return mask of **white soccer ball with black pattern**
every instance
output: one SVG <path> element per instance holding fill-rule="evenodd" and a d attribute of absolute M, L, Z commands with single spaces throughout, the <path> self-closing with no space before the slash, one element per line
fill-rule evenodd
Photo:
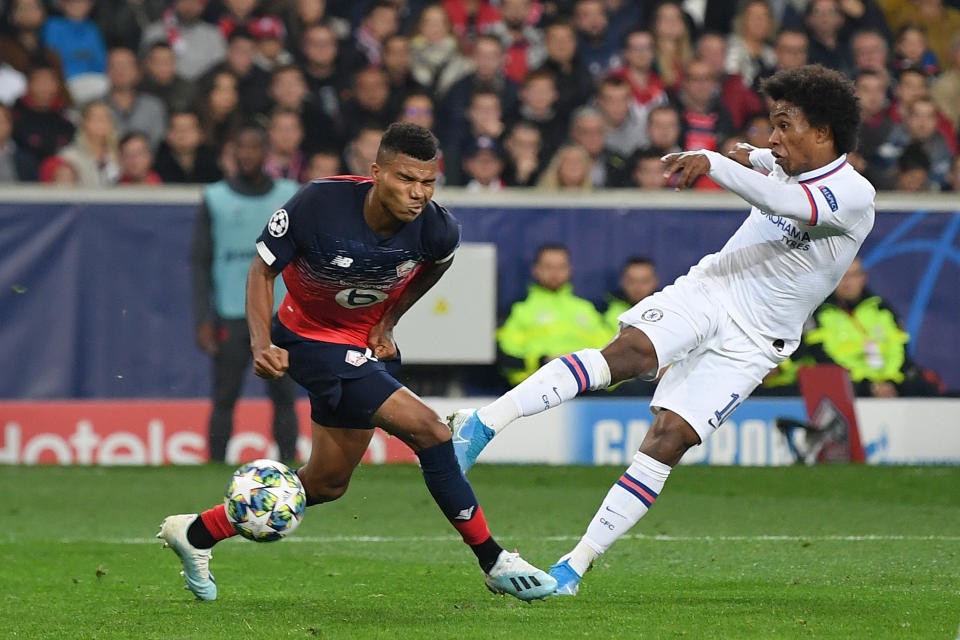
<path fill-rule="evenodd" d="M 281 539 L 296 529 L 302 519 L 306 504 L 305 492 L 299 476 L 282 463 L 267 459 L 260 459 L 244 465 L 236 470 L 226 490 L 224 502 L 228 519 L 240 535 L 258 542 L 267 542 Z"/>

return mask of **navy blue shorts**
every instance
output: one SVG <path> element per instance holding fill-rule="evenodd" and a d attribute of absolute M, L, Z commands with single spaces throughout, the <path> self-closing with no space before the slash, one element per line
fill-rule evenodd
<path fill-rule="evenodd" d="M 271 335 L 273 344 L 288 351 L 290 364 L 287 374 L 308 391 L 311 405 L 311 419 L 322 426 L 361 429 L 370 429 L 372 417 L 388 397 L 403 386 L 395 377 L 400 368 L 400 358 L 384 361 L 373 360 L 366 356 L 367 347 L 316 341 L 294 334 L 274 316 Z"/>

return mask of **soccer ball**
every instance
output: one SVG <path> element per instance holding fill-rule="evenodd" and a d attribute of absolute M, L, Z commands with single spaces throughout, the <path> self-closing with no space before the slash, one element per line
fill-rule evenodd
<path fill-rule="evenodd" d="M 306 495 L 301 482 L 297 475 L 282 463 L 267 459 L 258 459 L 236 470 L 226 490 L 224 502 L 228 519 L 240 535 L 258 542 L 278 541 L 296 529 L 302 519 L 306 504 Z"/>

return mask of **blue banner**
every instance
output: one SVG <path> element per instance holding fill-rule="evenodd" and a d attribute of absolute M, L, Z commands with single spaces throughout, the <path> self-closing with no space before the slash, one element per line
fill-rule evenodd
<path fill-rule="evenodd" d="M 196 397 L 208 394 L 210 362 L 194 346 L 190 303 L 189 250 L 195 207 L 186 205 L 136 204 L 6 204 L 0 204 L 0 356 L 5 367 L 0 377 L 0 398 L 52 398 Z M 597 301 L 615 286 L 620 265 L 631 255 L 643 254 L 655 260 L 663 284 L 684 273 L 706 253 L 717 251 L 744 219 L 745 211 L 456 207 L 454 213 L 463 223 L 464 241 L 492 241 L 498 248 L 498 313 L 505 314 L 511 303 L 525 296 L 531 261 L 538 245 L 557 242 L 571 247 L 575 289 L 579 295 Z M 870 272 L 869 286 L 896 308 L 912 338 L 909 350 L 918 362 L 939 372 L 952 390 L 960 390 L 960 333 L 955 329 L 960 303 L 956 282 L 960 276 L 959 215 L 921 212 L 881 212 L 862 252 Z M 259 383 L 248 390 L 261 394 Z"/>

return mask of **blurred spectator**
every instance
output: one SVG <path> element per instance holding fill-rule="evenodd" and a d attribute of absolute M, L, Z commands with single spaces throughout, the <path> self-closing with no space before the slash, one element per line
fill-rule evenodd
<path fill-rule="evenodd" d="M 615 49 L 622 44 L 627 33 L 641 25 L 645 15 L 644 3 L 633 0 L 603 0 L 608 26 L 609 38 Z"/>
<path fill-rule="evenodd" d="M 30 154 L 38 165 L 45 159 L 70 142 L 74 133 L 74 126 L 64 115 L 65 108 L 68 103 L 66 91 L 57 68 L 38 63 L 29 71 L 27 93 L 16 102 L 12 110 L 13 124 L 13 138 L 20 149 Z"/>
<path fill-rule="evenodd" d="M 577 144 L 564 144 L 559 148 L 538 180 L 537 187 L 542 190 L 551 191 L 575 191 L 588 192 L 594 190 L 590 174 L 591 160 L 586 151 Z"/>
<path fill-rule="evenodd" d="M 106 63 L 106 46 L 98 27 L 90 17 L 94 4 L 92 0 L 58 0 L 58 6 L 64 15 L 49 17 L 43 25 L 42 34 L 43 42 L 52 48 L 59 54 L 65 79 L 74 101 L 81 104 L 101 97 L 107 92 Z"/>
<path fill-rule="evenodd" d="M 883 161 L 878 155 L 878 151 L 891 134 L 894 124 L 887 113 L 887 75 L 871 69 L 858 71 L 855 81 L 856 93 L 859 103 L 861 115 L 861 121 L 858 133 L 858 145 L 856 151 L 848 154 L 847 159 L 855 168 L 871 181 L 875 187 L 883 184 Z"/>
<path fill-rule="evenodd" d="M 59 186 L 78 186 L 79 180 L 77 171 L 69 161 L 58 155 L 47 157 L 40 165 L 38 172 L 39 182 L 53 184 Z"/>
<path fill-rule="evenodd" d="M 897 31 L 894 47 L 894 58 L 893 63 L 894 69 L 898 71 L 907 68 L 914 68 L 919 70 L 929 77 L 937 76 L 940 71 L 937 58 L 932 51 L 928 49 L 924 31 L 916 25 L 906 24 Z"/>
<path fill-rule="evenodd" d="M 649 144 L 645 121 L 633 104 L 631 88 L 625 80 L 612 76 L 601 81 L 597 92 L 596 106 L 603 118 L 605 126 L 605 147 L 622 158 L 629 157 L 635 150 Z"/>
<path fill-rule="evenodd" d="M 373 125 L 383 130 L 393 121 L 395 114 L 390 112 L 389 101 L 389 86 L 386 74 L 383 70 L 377 67 L 369 67 L 356 73 L 353 79 L 352 90 L 346 95 L 350 96 L 345 100 L 343 112 L 344 126 L 348 136 L 354 136 L 362 126 Z"/>
<path fill-rule="evenodd" d="M 767 0 L 749 0 L 740 4 L 740 10 L 734 20 L 734 32 L 728 37 L 725 71 L 730 74 L 736 74 L 741 76 L 745 85 L 755 90 L 759 89 L 760 81 L 773 73 L 776 69 L 778 60 L 770 41 L 773 25 Z"/>
<path fill-rule="evenodd" d="M 374 126 L 363 126 L 348 144 L 344 154 L 346 168 L 349 175 L 362 176 L 370 176 L 371 166 L 376 160 L 377 151 L 385 129 Z"/>
<path fill-rule="evenodd" d="M 156 154 L 155 168 L 164 183 L 210 183 L 221 179 L 222 173 L 218 166 L 216 153 L 209 147 L 202 144 L 202 133 L 198 116 L 193 111 L 172 111 L 169 117 L 169 124 L 165 141 L 161 145 Z"/>
<path fill-rule="evenodd" d="M 140 45 L 142 32 L 144 28 L 161 17 L 167 3 L 167 0 L 95 0 L 93 17 L 102 35 L 108 50 L 117 47 L 122 47 L 137 51 Z"/>
<path fill-rule="evenodd" d="M 946 186 L 944 190 L 954 193 L 960 192 L 960 154 L 952 158 L 949 171 L 945 179 Z"/>
<path fill-rule="evenodd" d="M 349 85 L 349 74 L 340 62 L 338 55 L 340 50 L 334 30 L 325 24 L 315 24 L 306 27 L 301 44 L 302 61 L 300 65 L 306 85 L 312 99 L 332 121 L 337 122 L 341 119 L 340 93 Z"/>
<path fill-rule="evenodd" d="M 410 41 L 412 59 L 411 68 L 413 76 L 420 85 L 427 88 L 432 94 L 442 98 L 448 89 L 456 82 L 470 72 L 468 60 L 460 53 L 457 39 L 452 33 L 447 15 L 442 6 L 435 4 L 426 7 L 419 17 L 417 31 Z"/>
<path fill-rule="evenodd" d="M 667 102 L 667 94 L 662 80 L 652 69 L 654 58 L 654 41 L 651 33 L 643 29 L 634 29 L 626 34 L 621 52 L 622 65 L 613 71 L 611 75 L 626 80 L 631 88 L 633 100 L 639 115 L 645 126 L 649 110 L 656 106 Z"/>
<path fill-rule="evenodd" d="M 668 187 L 667 182 L 664 177 L 664 165 L 660 159 L 661 153 L 655 149 L 639 150 L 631 157 L 630 168 L 631 184 L 644 190 L 658 190 Z"/>
<path fill-rule="evenodd" d="M 935 104 L 928 98 L 921 98 L 910 104 L 903 122 L 894 126 L 888 138 L 878 151 L 878 157 L 889 166 L 895 166 L 897 160 L 909 144 L 918 143 L 926 153 L 928 160 L 929 178 L 939 185 L 943 183 L 953 154 L 942 134 L 937 129 L 937 114 Z"/>
<path fill-rule="evenodd" d="M 126 48 L 119 47 L 110 50 L 108 57 L 107 75 L 110 82 L 110 89 L 105 99 L 106 103 L 110 108 L 117 136 L 121 138 L 130 132 L 136 131 L 146 135 L 152 149 L 156 148 L 162 140 L 166 132 L 167 115 L 165 106 L 159 98 L 138 90 L 140 79 L 140 72 L 134 52 Z"/>
<path fill-rule="evenodd" d="M 237 80 L 240 111 L 248 118 L 260 114 L 265 114 L 269 111 L 270 101 L 268 90 L 271 78 L 270 73 L 254 63 L 257 53 L 257 46 L 253 37 L 245 28 L 241 27 L 232 30 L 228 39 L 225 60 L 215 66 L 205 74 L 199 84 L 204 85 L 211 82 L 216 74 L 225 71 L 233 74 Z"/>
<path fill-rule="evenodd" d="M 445 168 L 446 176 L 450 184 L 461 185 L 465 182 L 459 169 L 463 166 L 463 154 L 466 149 L 475 144 L 477 139 L 484 136 L 497 140 L 502 136 L 505 129 L 499 95 L 494 89 L 480 89 L 473 93 L 466 114 L 466 120 L 459 128 L 456 138 L 444 146 L 444 152 L 450 166 Z"/>
<path fill-rule="evenodd" d="M 412 58 L 410 39 L 404 35 L 395 34 L 386 39 L 384 46 L 382 60 L 382 67 L 387 76 L 389 89 L 389 110 L 394 113 L 400 112 L 401 107 L 408 96 L 414 93 L 422 93 L 427 90 L 415 79 L 411 68 Z"/>
<path fill-rule="evenodd" d="M 680 115 L 675 107 L 668 105 L 663 105 L 652 110 L 648 118 L 648 135 L 650 142 L 650 148 L 657 150 L 661 155 L 681 151 L 680 140 L 681 132 Z"/>
<path fill-rule="evenodd" d="M 236 76 L 228 71 L 221 71 L 214 74 L 211 78 L 204 98 L 199 101 L 197 110 L 199 114 L 205 143 L 217 149 L 222 148 L 234 129 L 242 123 L 242 116 L 238 108 L 239 102 L 239 95 Z"/>
<path fill-rule="evenodd" d="M 611 337 L 615 336 L 619 331 L 620 325 L 619 316 L 642 300 L 659 290 L 659 281 L 655 265 L 651 259 L 641 256 L 634 256 L 627 260 L 621 268 L 617 291 L 609 293 L 605 296 L 606 306 L 603 318 Z M 661 163 L 660 173 L 662 177 L 663 169 Z"/>
<path fill-rule="evenodd" d="M 854 33 L 851 39 L 851 49 L 853 56 L 853 65 L 855 72 L 869 70 L 884 75 L 888 84 L 895 75 L 891 72 L 889 46 L 887 42 L 879 31 L 871 30 L 862 30 Z"/>
<path fill-rule="evenodd" d="M 696 58 L 706 63 L 712 69 L 720 88 L 719 100 L 730 116 L 733 128 L 739 128 L 743 126 L 745 118 L 753 113 L 766 110 L 766 104 L 761 96 L 747 85 L 743 77 L 735 73 L 728 73 L 725 66 L 727 57 L 725 39 L 718 34 L 707 32 L 699 37 L 696 44 Z"/>
<path fill-rule="evenodd" d="M 367 8 L 360 24 L 354 33 L 355 44 L 370 65 L 380 65 L 383 45 L 387 37 L 398 31 L 398 11 L 396 5 L 385 1 L 379 0 L 370 4 Z"/>
<path fill-rule="evenodd" d="M 232 433 L 234 407 L 248 373 L 250 358 L 250 337 L 245 316 L 245 278 L 254 250 L 251 241 L 263 228 L 264 212 L 275 211 L 291 198 L 298 189 L 298 182 L 272 179 L 262 171 L 266 152 L 265 134 L 259 127 L 245 126 L 233 135 L 234 161 L 238 169 L 236 177 L 207 186 L 195 222 L 190 258 L 193 286 L 193 309 L 196 343 L 199 349 L 211 357 L 213 368 L 212 411 L 209 423 L 210 460 L 224 462 L 228 440 Z M 288 375 L 267 382 L 268 394 L 273 404 L 273 433 L 282 460 L 293 461 L 296 456 L 297 420 L 294 410 L 295 384 Z M 277 282 L 274 312 L 285 292 L 281 284 Z"/>
<path fill-rule="evenodd" d="M 145 29 L 141 46 L 146 49 L 155 42 L 167 42 L 175 53 L 177 74 L 188 81 L 195 81 L 211 68 L 224 60 L 226 51 L 225 41 L 218 28 L 201 20 L 206 0 L 174 0 L 171 7 L 166 10 L 160 20 L 150 25 Z"/>
<path fill-rule="evenodd" d="M 478 37 L 488 32 L 500 19 L 500 14 L 496 6 L 488 0 L 443 0 L 442 5 L 447 14 L 450 21 L 452 30 L 459 40 L 461 48 L 465 51 L 471 52 L 476 45 Z"/>
<path fill-rule="evenodd" d="M 497 37 L 489 35 L 479 35 L 474 44 L 471 57 L 474 70 L 456 82 L 449 90 L 439 104 L 437 130 L 441 141 L 448 141 L 457 138 L 463 125 L 463 115 L 466 111 L 475 92 L 481 90 L 494 90 L 499 94 L 502 113 L 511 113 L 516 107 L 518 86 L 502 72 L 505 61 L 503 45 Z"/>
<path fill-rule="evenodd" d="M 629 180 L 627 162 L 625 158 L 606 147 L 604 117 L 598 109 L 590 106 L 584 106 L 576 110 L 571 119 L 571 139 L 589 154 L 591 161 L 590 175 L 593 186 L 597 188 L 627 186 Z"/>
<path fill-rule="evenodd" d="M 557 21 L 546 26 L 544 43 L 547 57 L 541 68 L 551 72 L 556 80 L 558 92 L 556 107 L 562 117 L 567 118 L 576 107 L 586 104 L 594 94 L 594 79 L 587 67 L 581 62 L 578 52 L 577 34 L 569 23 Z M 600 4 L 594 0 L 589 0 L 589 4 Z"/>
<path fill-rule="evenodd" d="M 656 6 L 652 15 L 652 29 L 656 46 L 656 53 L 654 69 L 663 80 L 668 90 L 674 90 L 680 87 L 683 77 L 683 71 L 686 65 L 693 57 L 692 37 L 679 1 L 665 0 Z"/>
<path fill-rule="evenodd" d="M 228 39 L 234 31 L 239 28 L 249 29 L 251 22 L 256 19 L 254 15 L 260 0 L 220 0 L 223 8 L 217 21 L 217 25 L 224 39 Z"/>
<path fill-rule="evenodd" d="M 143 78 L 139 87 L 141 91 L 153 95 L 161 100 L 168 111 L 192 109 L 195 97 L 195 86 L 177 75 L 175 54 L 171 46 L 165 42 L 157 42 L 150 46 L 145 56 L 143 68 Z"/>
<path fill-rule="evenodd" d="M 337 40 L 345 40 L 349 38 L 351 29 L 349 21 L 341 17 L 330 15 L 327 10 L 328 5 L 326 0 L 296 0 L 292 2 L 287 2 L 288 7 L 287 16 L 284 21 L 288 28 L 288 47 L 292 50 L 296 50 L 304 38 L 307 31 L 310 27 L 322 24 L 330 28 L 333 32 Z"/>
<path fill-rule="evenodd" d="M 0 62 L 0 104 L 8 107 L 13 104 L 26 93 L 27 83 L 25 75 L 5 62 Z"/>
<path fill-rule="evenodd" d="M 481 136 L 473 141 L 471 145 L 464 151 L 463 168 L 467 181 L 465 186 L 466 190 L 472 192 L 499 191 L 503 189 L 505 185 L 502 176 L 504 165 L 502 158 L 502 153 L 498 141 L 488 136 Z"/>
<path fill-rule="evenodd" d="M 811 0 L 805 11 L 805 21 L 808 31 L 809 42 L 808 55 L 808 61 L 812 64 L 819 64 L 849 74 L 853 68 L 846 44 L 841 38 L 842 32 L 845 22 L 845 16 L 842 11 L 838 0 Z"/>
<path fill-rule="evenodd" d="M 748 119 L 744 128 L 744 142 L 758 148 L 769 148 L 769 137 L 772 130 L 768 114 L 762 113 L 756 113 Z"/>
<path fill-rule="evenodd" d="M 960 127 L 960 32 L 953 39 L 951 46 L 951 65 L 945 65 L 946 70 L 934 83 L 931 88 L 931 94 L 938 108 L 951 122 L 955 128 Z"/>
<path fill-rule="evenodd" d="M 541 161 L 550 157 L 566 136 L 566 121 L 556 112 L 556 103 L 558 96 L 555 79 L 552 73 L 541 69 L 527 74 L 519 93 L 519 101 L 516 111 L 509 120 L 509 124 L 522 120 L 532 123 L 541 131 Z"/>
<path fill-rule="evenodd" d="M 315 95 L 309 93 L 301 70 L 293 64 L 274 69 L 270 83 L 269 94 L 274 106 L 292 110 L 298 113 L 304 129 L 304 147 L 309 150 L 320 147 L 339 146 L 347 139 L 346 133 L 327 116 Z"/>
<path fill-rule="evenodd" d="M 893 122 L 901 122 L 910 105 L 918 99 L 929 98 L 930 94 L 926 76 L 916 69 L 905 69 L 900 72 L 894 92 L 895 99 L 888 108 L 888 114 Z M 957 153 L 958 149 L 957 144 L 956 130 L 952 122 L 937 109 L 936 115 L 937 123 L 937 129 L 947 142 L 953 153 Z"/>
<path fill-rule="evenodd" d="M 256 52 L 254 56 L 254 64 L 261 69 L 269 72 L 281 66 L 292 64 L 294 60 L 293 55 L 285 49 L 286 31 L 284 24 L 280 19 L 274 16 L 262 16 L 249 21 L 247 29 L 253 37 L 256 43 Z"/>
<path fill-rule="evenodd" d="M 888 0 L 884 5 L 890 27 L 895 31 L 908 24 L 916 24 L 924 30 L 929 47 L 938 59 L 945 65 L 952 64 L 950 45 L 952 40 L 960 30 L 960 11 L 954 6 L 944 6 L 943 0 Z"/>
<path fill-rule="evenodd" d="M 298 112 L 279 107 L 272 112 L 267 132 L 268 136 L 268 150 L 264 164 L 264 172 L 272 178 L 282 178 L 299 181 L 306 159 L 301 149 L 304 136 L 303 128 Z"/>
<path fill-rule="evenodd" d="M 507 77 L 518 84 L 524 82 L 530 70 L 538 67 L 544 57 L 542 32 L 533 26 L 539 18 L 538 10 L 530 0 L 501 0 L 500 8 L 501 20 L 490 28 L 490 33 L 500 38 L 504 46 L 506 59 L 503 71 Z"/>
<path fill-rule="evenodd" d="M 47 17 L 45 6 L 41 0 L 11 0 L 6 13 L 7 23 L 0 34 L 0 61 L 8 63 L 19 72 L 27 74 L 32 66 L 38 63 L 52 67 L 61 73 L 61 60 L 56 51 L 45 44 L 41 32 Z"/>
<path fill-rule="evenodd" d="M 577 349 L 602 347 L 609 337 L 602 317 L 590 301 L 577 297 L 570 282 L 572 271 L 569 249 L 561 245 L 544 245 L 538 249 L 531 273 L 533 279 L 526 298 L 513 304 L 508 317 L 496 333 L 501 355 L 500 369 L 511 385 L 516 385 L 548 361 Z"/>
<path fill-rule="evenodd" d="M 575 0 L 573 15 L 573 26 L 576 30 L 577 39 L 575 48 L 578 59 L 595 79 L 600 80 L 615 64 L 620 43 L 620 29 L 611 29 L 604 0 Z"/>
<path fill-rule="evenodd" d="M 404 122 L 411 122 L 427 129 L 433 130 L 435 112 L 432 99 L 427 93 L 421 91 L 409 94 L 400 106 L 398 120 Z"/>
<path fill-rule="evenodd" d="M 923 369 L 911 361 L 905 349 L 910 337 L 901 327 L 896 314 L 882 298 L 867 289 L 868 275 L 861 259 L 857 258 L 848 269 L 834 292 L 814 313 L 804 333 L 801 347 L 790 360 L 803 364 L 803 360 L 838 364 L 848 370 L 858 396 L 888 397 L 937 395 L 941 393 L 939 380 L 933 372 Z"/>
<path fill-rule="evenodd" d="M 142 133 L 134 131 L 128 133 L 119 140 L 120 175 L 117 184 L 155 186 L 162 184 L 161 178 L 153 169 L 153 156 L 148 138 Z"/>
<path fill-rule="evenodd" d="M 687 65 L 683 86 L 677 97 L 677 106 L 681 109 L 684 132 L 682 145 L 685 150 L 702 149 L 717 150 L 721 142 L 733 132 L 733 125 L 729 114 L 719 99 L 719 88 L 715 74 L 708 64 L 699 60 L 695 60 Z"/>
<path fill-rule="evenodd" d="M 774 51 L 777 60 L 776 69 L 781 70 L 793 69 L 807 64 L 809 41 L 805 32 L 792 29 L 783 29 L 777 35 L 775 40 Z"/>
<path fill-rule="evenodd" d="M 338 151 L 331 149 L 325 150 L 318 150 L 310 154 L 303 172 L 300 177 L 300 182 L 305 183 L 311 180 L 326 177 L 342 175 L 340 155 Z"/>
<path fill-rule="evenodd" d="M 903 150 L 897 160 L 895 178 L 893 188 L 898 191 L 909 192 L 927 192 L 939 190 L 939 185 L 931 179 L 931 160 L 922 143 L 918 142 L 911 142 Z"/>
<path fill-rule="evenodd" d="M 110 108 L 104 101 L 91 102 L 83 108 L 80 122 L 74 140 L 68 145 L 59 151 L 58 155 L 68 161 L 76 170 L 79 185 L 90 187 L 114 185 L 119 177 L 119 162 L 116 131 L 113 122 Z"/>
<path fill-rule="evenodd" d="M 504 175 L 504 180 L 507 186 L 518 187 L 530 187 L 535 185 L 541 170 L 541 136 L 539 128 L 531 123 L 521 120 L 510 129 L 504 145 L 506 153 Z"/>
<path fill-rule="evenodd" d="M 37 164 L 32 154 L 20 148 L 12 138 L 13 128 L 13 121 L 11 111 L 6 105 L 0 104 L 0 183 L 8 183 L 26 181 L 35 181 L 37 177 Z"/>

